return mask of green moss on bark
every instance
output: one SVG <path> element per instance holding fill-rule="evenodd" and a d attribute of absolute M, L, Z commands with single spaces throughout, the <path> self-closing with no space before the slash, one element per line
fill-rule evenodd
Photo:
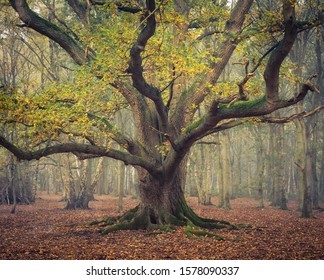
<path fill-rule="evenodd" d="M 225 228 L 234 229 L 238 229 L 238 227 L 226 221 L 222 221 L 203 218 L 196 215 L 192 209 L 187 204 L 183 199 L 179 204 L 175 214 L 172 214 L 165 211 L 157 211 L 157 209 L 151 209 L 148 207 L 144 207 L 138 206 L 128 211 L 118 219 L 114 220 L 107 220 L 107 228 L 102 231 L 102 234 L 107 234 L 115 231 L 124 230 L 136 230 L 140 229 L 151 230 L 159 230 L 162 232 L 173 230 L 177 227 L 181 227 L 185 226 L 185 232 L 188 237 L 197 236 L 202 236 L 213 237 L 221 240 L 222 237 L 210 232 L 202 230 L 203 228 L 208 229 L 220 229 Z M 117 224 L 111 225 L 111 221 L 116 221 Z"/>
<path fill-rule="evenodd" d="M 188 225 L 186 226 L 184 231 L 188 238 L 192 239 L 196 237 L 205 237 L 214 238 L 218 240 L 224 240 L 224 237 L 220 235 L 215 234 L 208 231 L 203 230 L 194 226 L 192 223 L 188 223 Z"/>

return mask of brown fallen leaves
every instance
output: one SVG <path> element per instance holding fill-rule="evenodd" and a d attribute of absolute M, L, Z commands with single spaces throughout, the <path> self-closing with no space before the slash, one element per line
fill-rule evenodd
<path fill-rule="evenodd" d="M 117 215 L 117 198 L 110 196 L 98 196 L 96 201 L 90 202 L 91 210 L 63 210 L 64 203 L 59 202 L 59 196 L 52 196 L 42 195 L 34 205 L 18 205 L 16 214 L 9 214 L 10 206 L 0 205 L 0 259 L 183 259 L 324 259 L 324 212 L 315 211 L 316 219 L 301 219 L 295 202 L 289 202 L 290 211 L 284 211 L 268 206 L 264 209 L 257 208 L 257 202 L 250 199 L 236 199 L 232 201 L 232 210 L 222 210 L 214 206 L 198 206 L 195 198 L 189 198 L 189 203 L 198 214 L 205 217 L 226 220 L 235 224 L 252 225 L 239 230 L 232 230 L 224 229 L 213 232 L 223 236 L 224 240 L 206 237 L 190 239 L 184 234 L 184 228 L 179 228 L 173 232 L 157 234 L 152 234 L 146 231 L 120 231 L 103 236 L 98 233 L 98 227 L 90 227 L 85 224 L 90 221 L 99 220 L 104 217 Z M 125 209 L 136 206 L 137 201 L 130 198 L 125 198 L 124 203 Z"/>

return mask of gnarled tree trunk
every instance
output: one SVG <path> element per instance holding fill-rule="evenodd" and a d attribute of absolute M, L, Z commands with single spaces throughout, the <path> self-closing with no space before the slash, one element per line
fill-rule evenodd
<path fill-rule="evenodd" d="M 139 177 L 140 181 L 139 186 L 140 198 L 140 202 L 135 208 L 128 211 L 125 214 L 118 218 L 118 223 L 115 225 L 104 230 L 103 233 L 108 233 L 116 230 L 125 229 L 162 229 L 189 224 L 195 225 L 199 227 L 210 228 L 222 228 L 232 226 L 227 222 L 202 218 L 196 215 L 186 202 L 184 194 L 185 172 L 185 165 L 183 162 L 170 174 L 162 173 L 159 177 L 154 177 L 146 172 L 140 171 Z"/>

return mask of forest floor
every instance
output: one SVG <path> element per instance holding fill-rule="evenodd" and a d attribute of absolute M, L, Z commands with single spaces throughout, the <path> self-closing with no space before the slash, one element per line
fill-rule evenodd
<path fill-rule="evenodd" d="M 242 223 L 249 226 L 239 230 L 222 229 L 212 231 L 224 237 L 223 241 L 208 237 L 188 238 L 184 232 L 184 228 L 179 228 L 173 232 L 167 232 L 159 234 L 153 234 L 147 231 L 124 231 L 114 232 L 104 236 L 99 234 L 98 227 L 87 226 L 88 222 L 101 219 L 107 216 L 117 215 L 117 198 L 112 196 L 96 196 L 97 201 L 90 202 L 91 210 L 64 210 L 64 202 L 59 202 L 60 196 L 40 194 L 35 204 L 31 205 L 18 205 L 15 214 L 10 214 L 10 205 L 0 205 L 0 259 L 74 259 L 86 259 L 90 260 L 107 259 L 145 259 L 150 260 L 157 259 L 164 260 L 207 259 L 211 260 L 220 259 L 256 260 L 277 259 L 324 259 L 324 212 L 314 211 L 316 219 L 301 219 L 295 201 L 289 201 L 289 210 L 285 211 L 266 205 L 266 209 L 259 209 L 257 201 L 250 199 L 235 199 L 231 201 L 232 210 L 226 210 L 218 209 L 215 205 L 209 206 L 202 206 L 197 204 L 197 198 L 188 198 L 189 205 L 200 215 L 205 217 L 226 220 L 235 224 Z M 124 210 L 136 206 L 137 201 L 127 196 L 124 200 Z"/>

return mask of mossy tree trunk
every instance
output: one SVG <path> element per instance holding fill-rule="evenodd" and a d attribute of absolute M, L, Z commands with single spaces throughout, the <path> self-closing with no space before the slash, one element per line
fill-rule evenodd
<path fill-rule="evenodd" d="M 118 223 L 105 229 L 102 233 L 106 233 L 122 229 L 166 229 L 171 228 L 174 226 L 181 226 L 189 224 L 205 228 L 222 228 L 232 226 L 227 222 L 202 218 L 195 214 L 193 210 L 188 205 L 185 199 L 184 193 L 185 173 L 185 168 L 184 164 L 180 164 L 178 168 L 171 174 L 162 174 L 158 177 L 154 177 L 146 172 L 140 172 L 140 181 L 139 185 L 140 199 L 140 203 L 135 208 L 128 211 L 120 217 L 118 219 Z"/>

